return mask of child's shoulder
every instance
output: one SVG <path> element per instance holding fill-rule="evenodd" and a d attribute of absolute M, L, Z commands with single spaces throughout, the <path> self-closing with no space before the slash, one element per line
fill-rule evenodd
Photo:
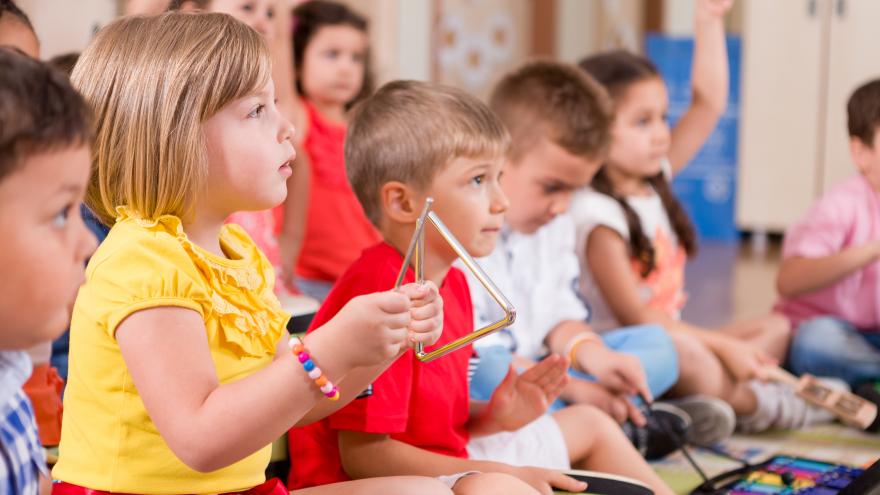
<path fill-rule="evenodd" d="M 834 186 L 813 203 L 808 214 L 804 218 L 804 222 L 813 219 L 823 221 L 826 217 L 830 216 L 842 221 L 853 218 L 860 213 L 873 212 L 880 217 L 880 210 L 874 207 L 878 202 L 877 194 L 862 175 L 857 175 Z"/>
<path fill-rule="evenodd" d="M 155 220 L 147 220 L 121 215 L 90 259 L 87 269 L 87 278 L 99 272 L 132 273 L 144 269 L 151 272 L 160 272 L 165 269 L 176 270 L 193 271 L 197 269 L 190 252 L 186 248 L 186 237 L 183 232 L 180 220 L 175 217 L 165 216 Z"/>
<path fill-rule="evenodd" d="M 582 235 L 588 233 L 598 226 L 605 226 L 613 229 L 625 237 L 629 236 L 626 218 L 623 208 L 617 200 L 612 197 L 589 188 L 585 188 L 576 194 L 570 209 L 570 215 L 578 230 Z"/>

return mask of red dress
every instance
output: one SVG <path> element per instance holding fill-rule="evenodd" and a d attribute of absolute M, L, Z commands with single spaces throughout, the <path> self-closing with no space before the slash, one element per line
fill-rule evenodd
<path fill-rule="evenodd" d="M 344 156 L 346 126 L 326 121 L 309 102 L 303 101 L 309 120 L 308 133 L 304 141 L 304 148 L 310 159 L 311 171 L 311 181 L 307 216 L 302 248 L 298 258 L 296 273 L 299 277 L 330 282 L 337 280 L 360 255 L 363 250 L 381 240 L 379 233 L 367 218 L 350 185 L 346 172 Z"/>

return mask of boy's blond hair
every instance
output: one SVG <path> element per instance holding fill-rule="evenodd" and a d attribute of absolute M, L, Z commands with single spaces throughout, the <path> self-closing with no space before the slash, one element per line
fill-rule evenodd
<path fill-rule="evenodd" d="M 345 141 L 345 159 L 349 180 L 367 216 L 374 225 L 381 227 L 381 209 L 379 193 L 382 186 L 392 180 L 423 189 L 428 187 L 438 171 L 458 157 L 479 158 L 504 156 L 509 145 L 509 135 L 497 116 L 483 103 L 473 96 L 454 88 L 437 84 L 414 81 L 395 81 L 385 85 L 371 97 L 356 107 Z"/>
<path fill-rule="evenodd" d="M 573 65 L 547 60 L 536 60 L 527 63 L 506 75 L 495 87 L 490 98 L 490 106 L 504 123 L 512 136 L 511 155 L 514 161 L 521 156 L 539 139 L 543 137 L 556 144 L 571 154 L 589 159 L 603 158 L 610 143 L 610 128 L 613 118 L 612 104 L 604 88 L 591 77 Z"/>
<path fill-rule="evenodd" d="M 115 207 L 123 205 L 138 216 L 152 220 L 166 214 L 188 219 L 198 194 L 202 194 L 207 174 L 207 153 L 201 125 L 230 102 L 256 92 L 268 83 L 272 72 L 269 54 L 259 34 L 244 24 L 225 14 L 169 12 L 158 16 L 124 18 L 105 27 L 81 56 L 71 76 L 73 82 L 93 109 L 96 120 L 92 175 L 85 202 L 103 224 L 112 225 L 116 216 Z"/>

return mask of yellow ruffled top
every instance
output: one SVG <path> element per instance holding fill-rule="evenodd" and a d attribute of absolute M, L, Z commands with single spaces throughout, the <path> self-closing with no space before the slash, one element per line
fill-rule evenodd
<path fill-rule="evenodd" d="M 227 383 L 252 374 L 270 363 L 289 319 L 274 294 L 274 275 L 272 266 L 241 227 L 228 224 L 221 229 L 220 245 L 226 257 L 210 253 L 189 240 L 178 217 L 166 215 L 154 220 L 139 218 L 120 206 L 116 223 L 91 259 L 86 271 L 86 283 L 81 289 L 74 308 L 71 329 L 70 366 L 58 463 L 52 473 L 55 478 L 92 489 L 126 493 L 162 494 L 230 492 L 247 489 L 261 483 L 270 454 L 270 446 L 230 466 L 211 473 L 198 473 L 188 468 L 172 453 L 150 420 L 126 367 L 114 337 L 118 325 L 132 313 L 150 308 L 168 306 L 190 309 L 202 315 L 210 350 L 220 383 Z"/>

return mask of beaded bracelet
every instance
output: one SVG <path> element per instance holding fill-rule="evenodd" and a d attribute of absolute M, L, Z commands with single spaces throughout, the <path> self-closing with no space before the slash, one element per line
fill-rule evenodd
<path fill-rule="evenodd" d="M 324 395 L 330 400 L 335 401 L 339 399 L 340 395 L 338 388 L 323 375 L 321 369 L 315 365 L 305 347 L 303 342 L 296 336 L 290 338 L 288 343 L 293 353 L 302 365 L 309 377 L 314 380 L 316 384 Z"/>

